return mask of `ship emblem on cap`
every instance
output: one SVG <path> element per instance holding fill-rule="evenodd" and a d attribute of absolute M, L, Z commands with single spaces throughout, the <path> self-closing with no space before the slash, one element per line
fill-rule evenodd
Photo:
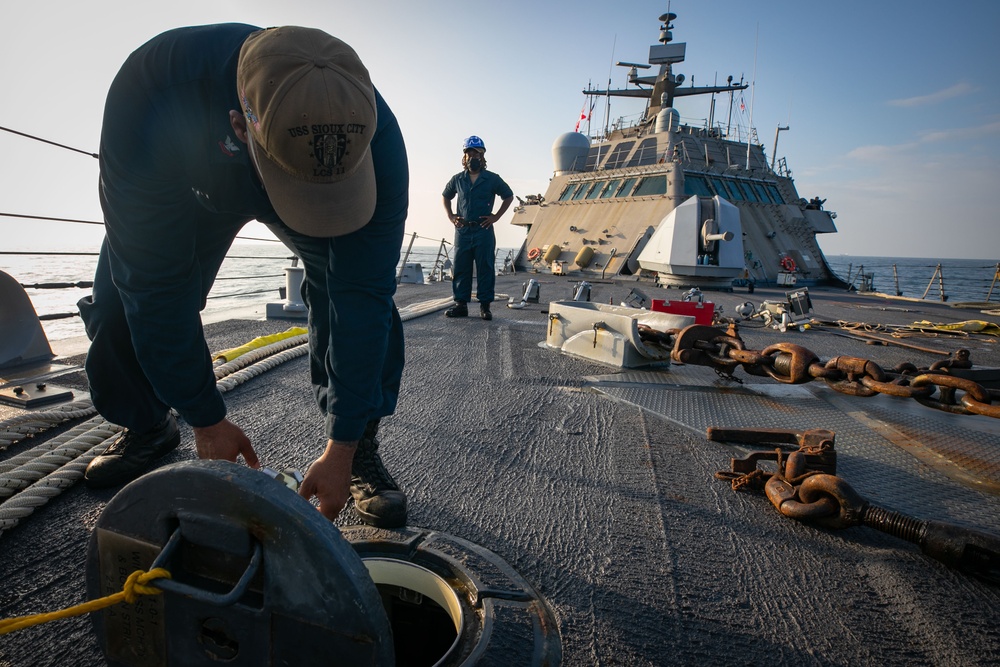
<path fill-rule="evenodd" d="M 342 133 L 334 134 L 318 134 L 314 136 L 312 141 L 313 151 L 312 155 L 316 159 L 318 167 L 330 170 L 339 167 L 347 151 L 347 134 Z"/>

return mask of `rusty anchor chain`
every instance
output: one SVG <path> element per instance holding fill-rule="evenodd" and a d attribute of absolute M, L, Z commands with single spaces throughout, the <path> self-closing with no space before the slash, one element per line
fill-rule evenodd
<path fill-rule="evenodd" d="M 704 325 L 692 325 L 680 330 L 656 331 L 647 327 L 639 327 L 642 341 L 670 349 L 670 359 L 679 363 L 712 367 L 721 377 L 740 382 L 734 374 L 739 367 L 752 376 L 767 377 L 784 384 L 803 384 L 816 380 L 822 381 L 833 390 L 852 396 L 869 397 L 881 394 L 913 399 L 929 407 L 957 414 L 976 414 L 1000 419 L 1000 392 L 987 389 L 974 381 L 950 374 L 952 369 L 972 369 L 970 351 L 960 348 L 951 359 L 937 361 L 929 367 L 921 368 L 906 362 L 888 371 L 871 359 L 842 355 L 823 361 L 812 351 L 800 345 L 787 342 L 778 342 L 758 351 L 747 349 L 734 324 L 726 330 Z"/>
<path fill-rule="evenodd" d="M 835 433 L 824 429 L 801 431 L 779 429 L 739 429 L 710 427 L 707 432 L 708 439 L 721 442 L 738 442 L 758 445 L 773 444 L 777 447 L 771 452 L 755 452 L 742 459 L 731 458 L 731 470 L 716 473 L 716 478 L 730 482 L 734 490 L 763 490 L 774 507 L 784 516 L 834 529 L 865 526 L 918 545 L 924 554 L 946 565 L 981 579 L 990 584 L 1000 586 L 1000 536 L 944 522 L 921 520 L 871 504 L 859 494 L 842 478 L 836 475 Z M 775 461 L 775 469 L 767 472 L 757 464 L 763 460 Z M 798 448 L 789 452 L 787 444 L 798 443 Z"/>

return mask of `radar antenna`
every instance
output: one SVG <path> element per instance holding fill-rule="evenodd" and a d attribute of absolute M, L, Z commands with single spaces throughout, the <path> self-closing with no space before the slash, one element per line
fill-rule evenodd
<path fill-rule="evenodd" d="M 638 79 L 638 69 L 650 69 L 651 65 L 647 64 L 619 61 L 614 64 L 620 67 L 628 67 L 629 71 L 627 77 L 627 82 L 641 87 L 641 84 L 647 82 L 643 82 Z"/>

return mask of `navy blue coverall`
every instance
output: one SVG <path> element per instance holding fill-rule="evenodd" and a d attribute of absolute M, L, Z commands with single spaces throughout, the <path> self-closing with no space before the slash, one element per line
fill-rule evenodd
<path fill-rule="evenodd" d="M 91 296 L 80 301 L 80 312 L 92 342 L 86 364 L 94 406 L 108 420 L 140 433 L 154 427 L 172 406 L 191 427 L 213 426 L 226 416 L 226 406 L 217 388 L 199 314 L 230 245 L 244 224 L 256 218 L 292 243 L 306 270 L 302 294 L 309 307 L 310 373 L 315 396 L 324 416 L 326 436 L 341 441 L 358 440 L 369 420 L 391 414 L 395 409 L 404 360 L 402 326 L 392 298 L 408 203 L 408 171 L 405 147 L 394 115 L 376 90 L 377 129 L 370 142 L 378 190 L 376 209 L 370 221 L 356 232 L 335 238 L 306 237 L 284 226 L 273 210 L 242 144 L 230 126 L 229 111 L 241 109 L 236 88 L 236 70 L 241 44 L 257 27 L 241 24 L 222 24 L 175 29 L 152 39 L 129 56 L 109 89 L 100 144 L 100 197 L 107 227 Z"/>
<path fill-rule="evenodd" d="M 468 303 L 471 299 L 473 265 L 474 261 L 477 273 L 477 300 L 482 304 L 491 304 L 495 298 L 495 257 L 496 239 L 493 227 L 483 228 L 478 224 L 484 216 L 492 215 L 495 196 L 505 199 L 513 197 L 513 191 L 499 175 L 483 169 L 473 184 L 467 169 L 450 178 L 442 194 L 446 199 L 451 200 L 457 195 L 456 214 L 466 222 L 460 227 L 456 228 L 453 291 L 453 297 L 456 302 Z"/>

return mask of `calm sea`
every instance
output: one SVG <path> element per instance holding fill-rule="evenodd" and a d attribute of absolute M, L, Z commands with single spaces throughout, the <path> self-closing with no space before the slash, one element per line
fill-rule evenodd
<path fill-rule="evenodd" d="M 1000 261 L 994 260 L 870 257 L 839 255 L 826 257 L 830 265 L 838 275 L 857 287 L 861 285 L 861 275 L 870 276 L 873 291 L 913 298 L 923 298 L 934 301 L 942 301 L 942 289 L 948 303 L 985 301 L 992 285 L 991 301 L 1000 302 L 1000 277 L 997 272 Z"/>
<path fill-rule="evenodd" d="M 291 265 L 291 253 L 281 244 L 237 243 L 232 248 L 221 268 L 205 309 L 206 314 L 281 300 L 277 291 L 285 285 L 284 268 Z M 0 255 L 0 269 L 25 286 L 53 283 L 75 283 L 92 281 L 97 261 L 97 253 L 87 250 L 88 254 L 44 255 Z M 86 335 L 78 314 L 77 301 L 91 292 L 90 288 L 71 287 L 58 289 L 30 288 L 26 290 L 39 316 L 43 318 L 42 325 L 50 342 Z M 427 281 L 436 261 L 447 259 L 447 255 L 441 253 L 440 246 L 414 246 L 410 250 L 407 263 L 420 263 Z M 505 258 L 518 252 L 513 248 L 497 248 L 497 268 L 502 267 Z M 402 248 L 401 263 L 409 245 L 408 239 Z M 453 254 L 453 246 L 447 245 L 446 251 Z"/>
<path fill-rule="evenodd" d="M 939 275 L 943 277 L 944 291 L 948 302 L 985 301 L 992 284 L 992 300 L 1000 303 L 1000 276 L 994 284 L 996 261 L 980 260 L 867 257 L 839 255 L 827 258 L 836 273 L 849 282 L 860 284 L 859 272 L 870 276 L 875 290 L 890 294 L 900 292 L 902 296 L 918 298 L 939 301 L 941 296 Z M 230 251 L 208 300 L 206 314 L 279 300 L 278 289 L 284 285 L 284 268 L 290 265 L 291 254 L 280 244 L 236 243 Z M 46 283 L 74 283 L 92 280 L 98 256 L 94 255 L 0 255 L 0 268 L 23 285 Z M 74 288 L 64 289 L 27 289 L 28 294 L 39 316 L 69 315 L 63 318 L 43 320 L 43 326 L 50 341 L 84 336 L 83 324 L 77 314 L 76 300 L 90 293 L 90 288 Z M 444 259 L 439 246 L 415 246 L 406 261 L 420 263 L 427 278 L 438 258 Z M 517 253 L 515 248 L 500 248 L 497 255 L 497 267 L 502 266 L 505 257 Z M 406 253 L 408 242 L 401 249 Z"/>

